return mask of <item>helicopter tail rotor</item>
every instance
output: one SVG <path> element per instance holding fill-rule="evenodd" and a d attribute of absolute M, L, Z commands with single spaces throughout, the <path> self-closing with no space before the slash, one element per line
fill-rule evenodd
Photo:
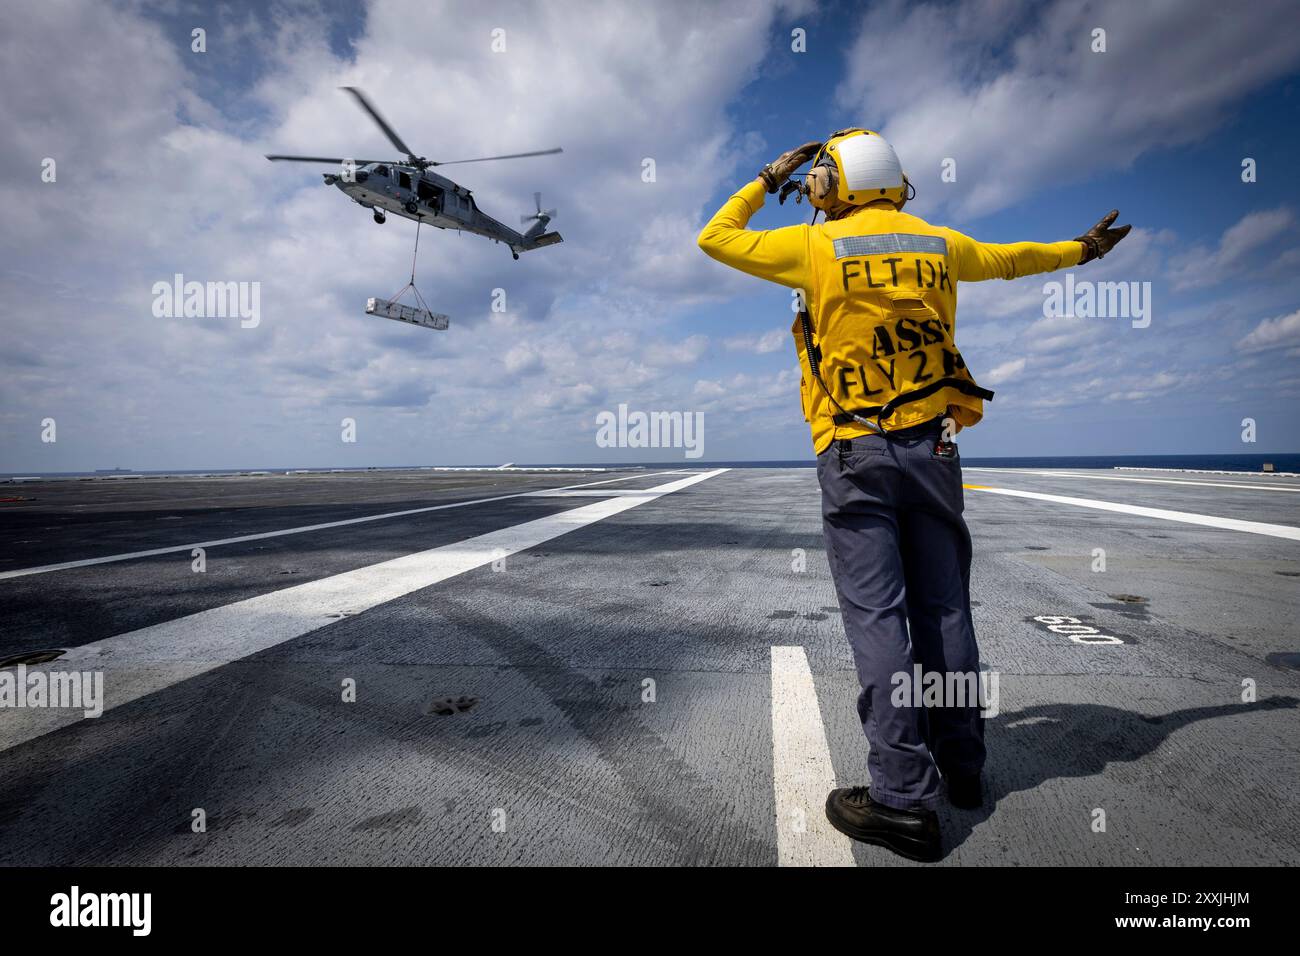
<path fill-rule="evenodd" d="M 557 209 L 542 210 L 541 205 L 540 192 L 534 192 L 536 212 L 533 214 L 527 214 L 520 217 L 521 224 L 526 224 L 530 222 L 538 222 L 543 228 L 550 219 L 554 218 L 557 213 Z"/>

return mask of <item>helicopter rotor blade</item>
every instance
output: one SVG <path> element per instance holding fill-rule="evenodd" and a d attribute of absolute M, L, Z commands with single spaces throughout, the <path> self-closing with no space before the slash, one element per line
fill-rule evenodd
<path fill-rule="evenodd" d="M 430 162 L 429 166 L 437 166 L 516 158 L 522 158 L 557 154 L 563 152 L 562 148 L 555 148 L 546 150 L 477 158 L 442 162 Z"/>
<path fill-rule="evenodd" d="M 393 145 L 408 157 L 415 157 L 414 153 L 405 143 L 359 88 L 348 86 L 340 88 L 352 95 L 356 100 L 362 109 L 366 111 L 381 129 Z"/>
<path fill-rule="evenodd" d="M 402 165 L 404 161 L 383 161 L 364 159 L 350 159 L 286 155 L 267 155 L 266 158 L 271 161 L 292 161 L 322 163 L 342 165 L 346 162 L 350 162 L 357 166 L 369 165 L 375 163 L 387 163 L 391 165 Z"/>

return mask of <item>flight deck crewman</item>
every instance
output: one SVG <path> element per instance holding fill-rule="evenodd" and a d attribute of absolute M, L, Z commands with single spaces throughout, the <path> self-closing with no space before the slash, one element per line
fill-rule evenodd
<path fill-rule="evenodd" d="M 943 781 L 951 804 L 969 808 L 982 805 L 983 726 L 974 694 L 922 708 L 920 692 L 898 707 L 893 699 L 902 680 L 912 683 L 914 665 L 945 678 L 942 687 L 976 687 L 980 663 L 969 603 L 971 539 L 964 521 L 962 474 L 953 434 L 979 422 L 991 393 L 977 384 L 955 343 L 956 283 L 1046 273 L 1101 258 L 1131 227 L 1112 228 L 1117 211 L 1074 240 L 1050 243 L 985 244 L 903 212 L 910 186 L 892 147 L 874 131 L 852 128 L 784 153 L 727 201 L 698 236 L 707 255 L 734 268 L 799 291 L 799 313 L 792 328 L 802 373 L 802 403 L 817 457 L 828 559 L 861 687 L 858 710 L 869 745 L 869 785 L 833 790 L 825 809 L 830 822 L 847 836 L 920 860 L 936 860 L 942 854 L 937 814 Z M 745 227 L 768 193 L 800 191 L 827 217 L 825 223 L 754 232 Z M 789 180 L 795 168 L 814 161 L 801 186 Z"/>

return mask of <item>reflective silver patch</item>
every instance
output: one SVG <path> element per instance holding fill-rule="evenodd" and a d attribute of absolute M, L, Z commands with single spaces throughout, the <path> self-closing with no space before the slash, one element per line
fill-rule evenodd
<path fill-rule="evenodd" d="M 871 235 L 842 237 L 833 240 L 834 253 L 837 259 L 855 256 L 908 253 L 947 255 L 946 240 L 940 236 L 905 234 L 878 234 Z"/>

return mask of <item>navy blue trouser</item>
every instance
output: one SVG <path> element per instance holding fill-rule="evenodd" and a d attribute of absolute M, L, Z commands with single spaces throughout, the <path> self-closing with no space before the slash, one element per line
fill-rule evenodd
<path fill-rule="evenodd" d="M 870 746 L 868 760 L 873 800 L 900 809 L 932 808 L 941 798 L 940 774 L 979 773 L 986 757 L 979 706 L 921 707 L 918 699 L 897 707 L 898 674 L 906 674 L 910 684 L 916 663 L 925 672 L 978 674 L 978 652 L 969 603 L 971 540 L 964 520 L 960 459 L 935 455 L 941 429 L 938 424 L 887 438 L 876 435 L 834 441 L 818 458 L 818 475 L 823 497 L 824 534 L 832 574 L 861 686 L 858 711 Z"/>

